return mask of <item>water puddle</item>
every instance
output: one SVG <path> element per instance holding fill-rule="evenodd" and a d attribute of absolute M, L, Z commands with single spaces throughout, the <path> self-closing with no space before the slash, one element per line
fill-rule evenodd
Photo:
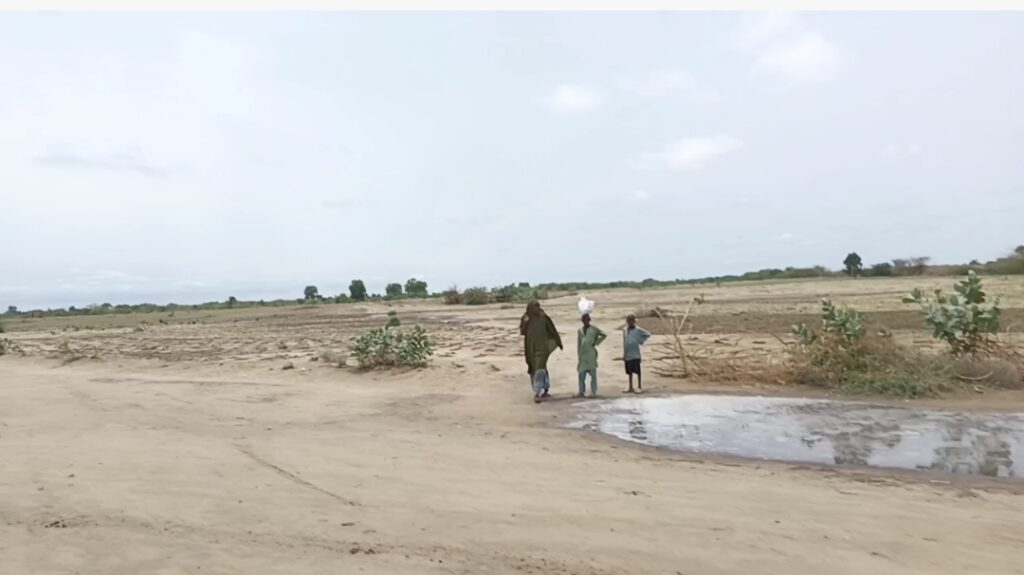
<path fill-rule="evenodd" d="M 864 465 L 873 467 L 934 470 L 949 473 L 1024 478 L 1024 413 L 962 413 L 829 400 L 727 396 L 688 395 L 668 397 L 631 397 L 607 401 L 580 402 L 574 406 L 576 418 L 568 427 L 598 431 L 628 441 L 689 452 L 723 454 L 738 457 L 824 464 Z"/>

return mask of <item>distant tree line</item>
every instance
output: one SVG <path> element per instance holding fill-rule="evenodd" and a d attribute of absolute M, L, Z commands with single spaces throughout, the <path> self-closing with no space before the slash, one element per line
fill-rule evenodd
<path fill-rule="evenodd" d="M 929 257 L 907 257 L 865 266 L 862 257 L 855 252 L 848 253 L 839 272 L 821 266 L 805 267 L 767 268 L 742 274 L 715 276 L 693 279 L 660 280 L 649 278 L 639 281 L 545 283 L 533 286 L 525 282 L 494 288 L 474 287 L 461 291 L 455 287 L 436 293 L 429 293 L 427 282 L 414 278 L 407 280 L 404 285 L 396 282 L 387 284 L 383 294 L 369 294 L 363 280 L 352 280 L 346 293 L 325 297 L 314 284 L 304 287 L 302 298 L 252 301 L 243 301 L 231 296 L 223 301 L 189 305 L 172 304 L 162 305 L 147 303 L 133 305 L 104 303 L 43 310 L 19 311 L 15 305 L 8 305 L 5 317 L 41 317 L 161 312 L 172 312 L 176 310 L 206 310 L 268 306 L 285 306 L 301 304 L 362 302 L 435 297 L 453 304 L 476 304 L 518 302 L 547 298 L 551 293 L 623 288 L 654 288 L 680 285 L 717 284 L 739 281 L 779 280 L 846 276 L 857 277 L 918 276 L 923 275 L 966 275 L 971 269 L 978 274 L 1001 275 L 1024 274 L 1024 244 L 1006 256 L 984 263 L 974 260 L 967 264 L 953 265 L 932 265 Z"/>

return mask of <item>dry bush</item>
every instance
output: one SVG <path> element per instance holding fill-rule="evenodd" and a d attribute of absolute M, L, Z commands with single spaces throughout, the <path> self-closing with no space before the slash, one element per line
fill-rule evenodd
<path fill-rule="evenodd" d="M 1021 384 L 1021 371 L 1013 362 L 1002 359 L 963 359 L 956 362 L 953 373 L 954 377 L 963 382 L 971 384 L 981 384 L 993 387 L 1009 389 L 1019 388 Z"/>
<path fill-rule="evenodd" d="M 673 315 L 670 310 L 657 306 L 653 308 L 646 308 L 638 309 L 634 312 L 634 316 L 639 319 L 652 318 L 656 318 L 664 320 L 669 319 Z"/>
<path fill-rule="evenodd" d="M 462 296 L 457 287 L 454 286 L 442 293 L 443 302 L 448 305 L 457 305 L 463 303 Z"/>
<path fill-rule="evenodd" d="M 820 338 L 811 345 L 802 345 L 798 342 L 789 345 L 786 370 L 790 380 L 797 384 L 828 388 L 852 395 L 875 395 L 910 398 L 938 396 L 957 387 L 953 374 L 953 358 L 944 355 L 934 356 L 913 348 L 899 345 L 887 337 L 867 336 L 839 347 L 835 339 Z"/>
<path fill-rule="evenodd" d="M 794 327 L 797 338 L 776 338 L 786 350 L 782 354 L 741 346 L 742 339 L 719 337 L 709 343 L 691 335 L 689 319 L 692 304 L 680 315 L 657 314 L 671 336 L 657 348 L 660 353 L 653 358 L 652 372 L 662 376 L 721 382 L 749 382 L 806 385 L 828 389 L 851 395 L 871 395 L 910 398 L 938 396 L 950 391 L 963 390 L 981 391 L 982 387 L 1014 388 L 1020 385 L 1020 377 L 1024 372 L 1024 355 L 1007 343 L 997 345 L 997 339 L 986 348 L 986 357 L 957 358 L 950 354 L 931 354 L 916 348 L 898 344 L 885 334 L 869 334 L 862 327 L 860 314 L 847 308 L 838 308 L 825 301 L 823 305 L 822 324 L 819 331 L 804 325 Z"/>
<path fill-rule="evenodd" d="M 326 363 L 332 364 L 339 368 L 347 366 L 348 355 L 345 351 L 326 350 L 320 353 L 319 358 Z"/>
<path fill-rule="evenodd" d="M 690 326 L 687 322 L 694 302 L 692 301 L 681 315 L 669 315 L 659 308 L 651 310 L 665 325 L 671 338 L 656 349 L 661 353 L 653 358 L 652 371 L 660 376 L 714 381 L 752 381 L 778 383 L 786 383 L 781 377 L 783 364 L 769 352 L 741 347 L 742 338 L 738 337 L 734 339 L 717 338 L 708 344 L 690 336 Z"/>

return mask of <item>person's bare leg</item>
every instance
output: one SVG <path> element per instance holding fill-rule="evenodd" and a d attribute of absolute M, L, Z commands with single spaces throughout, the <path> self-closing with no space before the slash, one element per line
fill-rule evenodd
<path fill-rule="evenodd" d="M 634 393 L 633 382 L 633 375 L 634 374 L 631 373 L 627 374 L 629 379 L 629 385 L 628 389 L 623 392 L 626 393 Z"/>

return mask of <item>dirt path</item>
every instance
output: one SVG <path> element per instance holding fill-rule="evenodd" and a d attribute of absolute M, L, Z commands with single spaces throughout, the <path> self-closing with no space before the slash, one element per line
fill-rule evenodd
<path fill-rule="evenodd" d="M 78 362 L 70 366 L 7 357 L 0 361 L 0 573 L 163 574 L 425 573 L 702 574 L 1024 573 L 1024 497 L 1010 490 L 888 479 L 773 464 L 692 461 L 553 427 L 562 413 L 557 403 L 533 406 L 516 360 L 398 375 L 361 375 L 330 369 L 278 371 L 217 365 Z"/>

